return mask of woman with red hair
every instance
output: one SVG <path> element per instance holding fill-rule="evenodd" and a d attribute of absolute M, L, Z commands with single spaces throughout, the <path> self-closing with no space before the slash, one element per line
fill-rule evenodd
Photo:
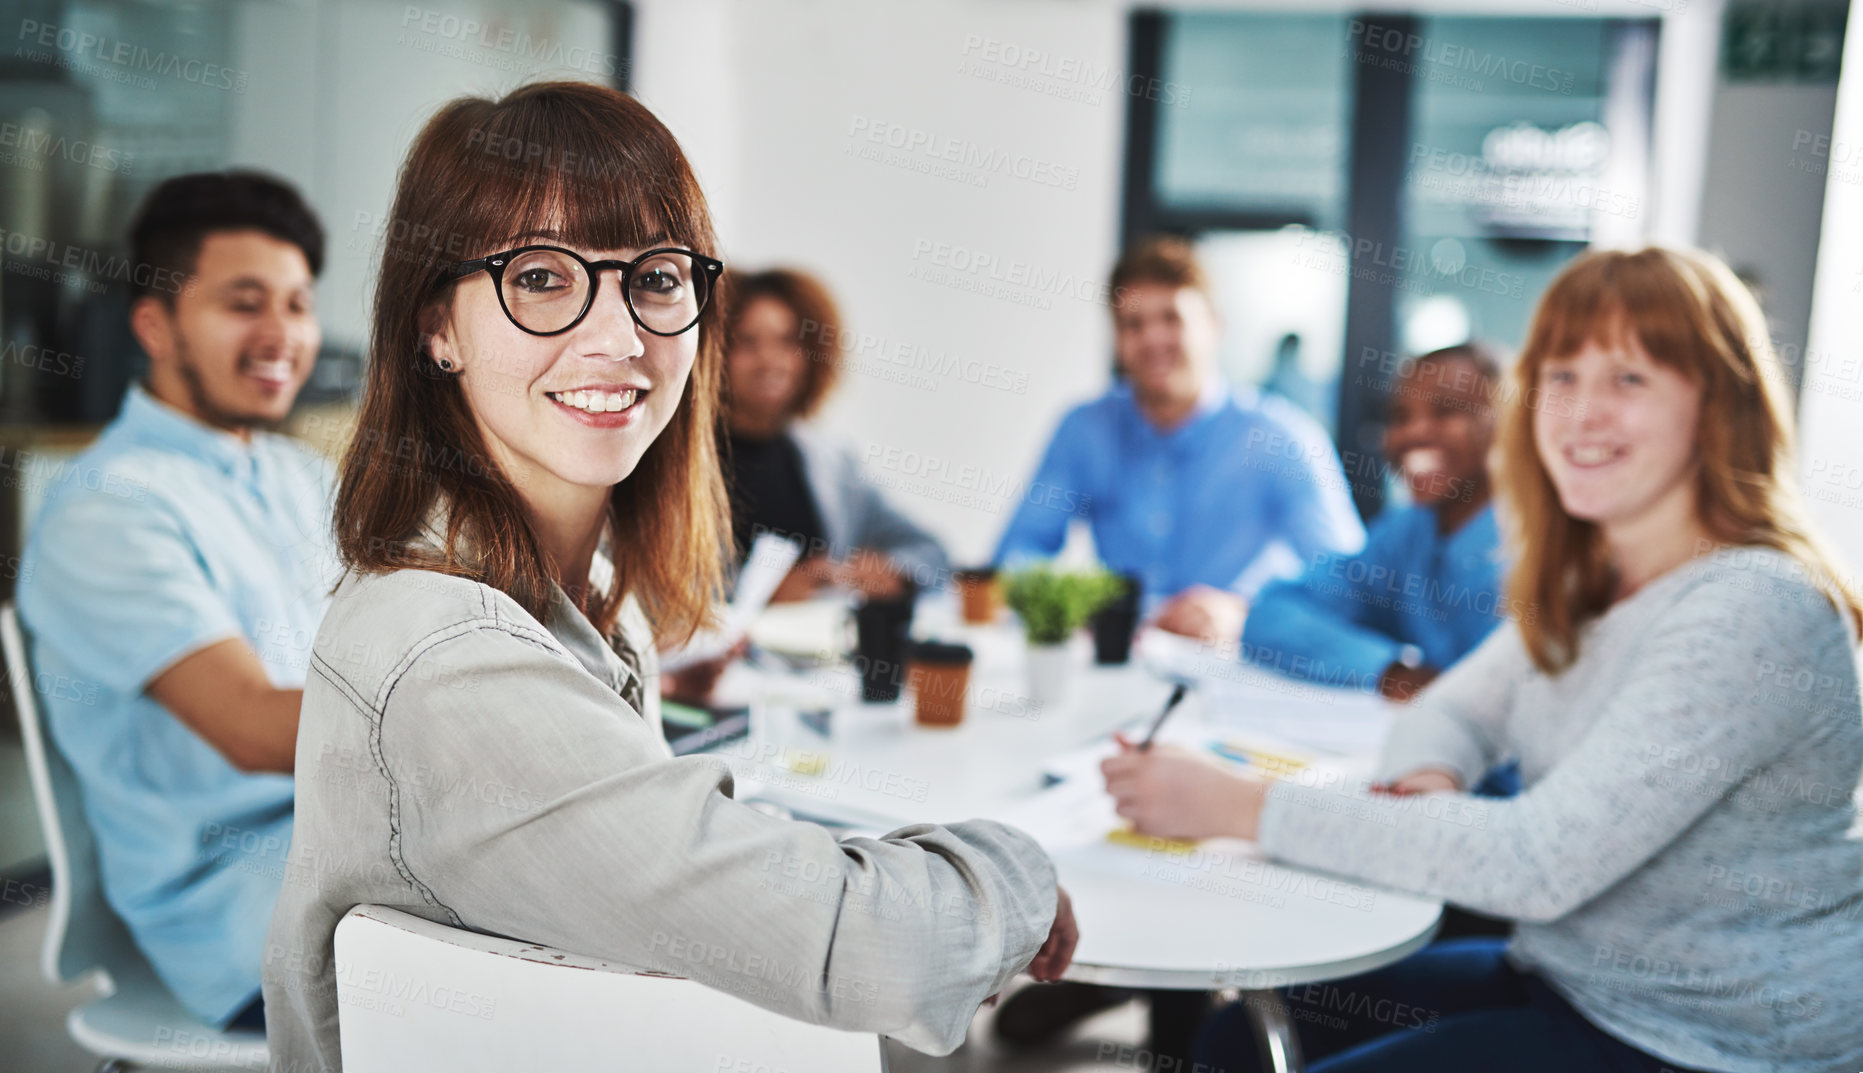
<path fill-rule="evenodd" d="M 1721 262 L 1697 252 L 1651 248 L 1584 254 L 1556 279 L 1541 301 L 1509 390 L 1496 483 L 1512 525 L 1511 620 L 1429 687 L 1399 719 L 1383 752 L 1379 785 L 1333 786 L 1232 774 L 1182 752 L 1129 753 L 1106 761 L 1108 788 L 1140 830 L 1166 836 L 1240 835 L 1282 860 L 1432 897 L 1517 922 L 1515 938 L 1451 940 L 1368 976 L 1288 991 L 1315 1070 L 1807 1072 L 1863 1068 L 1858 1009 L 1863 981 L 1863 846 L 1850 835 L 1863 759 L 1863 716 L 1856 667 L 1859 598 L 1808 525 L 1793 478 L 1792 424 L 1782 376 L 1756 302 Z M 1254 1069 L 1243 1017 L 1232 1007 L 1205 1028 L 1201 1055 L 1208 1069 Z M 1510 800 L 1477 799 L 1464 792 L 1482 770 L 1517 757 L 1524 791 Z"/>

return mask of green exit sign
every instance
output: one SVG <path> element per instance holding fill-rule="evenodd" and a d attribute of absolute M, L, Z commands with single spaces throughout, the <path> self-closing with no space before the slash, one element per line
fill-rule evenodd
<path fill-rule="evenodd" d="M 1723 76 L 1730 81 L 1780 81 L 1835 83 L 1839 72 L 1848 4 L 1826 0 L 1786 0 L 1779 2 L 1740 0 L 1728 6 L 1724 17 L 1721 61 Z"/>

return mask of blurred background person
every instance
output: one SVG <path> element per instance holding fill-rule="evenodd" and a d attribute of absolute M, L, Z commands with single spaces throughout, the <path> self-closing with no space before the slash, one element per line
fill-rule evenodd
<path fill-rule="evenodd" d="M 1387 506 L 1371 524 L 1364 548 L 1354 554 L 1320 554 L 1299 578 L 1272 581 L 1255 599 L 1242 634 L 1244 659 L 1280 673 L 1342 687 L 1376 690 L 1389 699 L 1405 700 L 1484 639 L 1502 618 L 1500 545 L 1486 460 L 1494 438 L 1494 402 L 1501 372 L 1494 351 L 1480 343 L 1469 343 L 1436 350 L 1404 364 L 1391 384 L 1383 453 L 1403 478 L 1411 503 Z"/>
<path fill-rule="evenodd" d="M 1328 390 L 1332 385 L 1322 383 L 1309 376 L 1302 367 L 1302 338 L 1298 333 L 1288 332 L 1276 342 L 1269 374 L 1261 383 L 1262 389 L 1285 398 L 1328 426 L 1336 420 L 1336 392 Z"/>
<path fill-rule="evenodd" d="M 1365 538 L 1336 453 L 1320 426 L 1284 398 L 1229 383 L 1215 367 L 1220 326 L 1208 277 L 1188 242 L 1163 236 L 1140 243 L 1121 257 L 1110 275 L 1119 380 L 1100 398 L 1076 407 L 1063 419 L 995 553 L 999 565 L 1059 553 L 1076 503 L 1091 525 L 1096 553 L 1109 568 L 1138 577 L 1153 626 L 1210 644 L 1234 646 L 1242 631 L 1249 599 L 1262 584 L 1324 554 L 1356 552 Z M 1020 993 L 1007 1003 L 995 1022 L 1000 1038 L 1022 1047 L 1038 1046 L 1090 1014 L 1133 998 L 1133 990 L 1072 984 Z M 1183 1055 L 1203 997 L 1193 993 L 1149 992 L 1152 1049 L 1177 1058 Z"/>
<path fill-rule="evenodd" d="M 1209 278 L 1189 243 L 1162 236 L 1135 245 L 1115 264 L 1110 281 L 1118 380 L 1105 394 L 1068 412 L 1056 431 L 995 551 L 998 565 L 1058 554 L 1076 510 L 1090 523 L 1096 554 L 1111 570 L 1137 576 L 1156 627 L 1214 644 L 1235 644 L 1241 632 L 1249 598 L 1269 579 L 1292 574 L 1322 552 L 1356 552 L 1365 538 L 1336 450 L 1314 420 L 1284 399 L 1226 381 L 1215 365 L 1221 327 Z"/>
<path fill-rule="evenodd" d="M 309 651 L 336 576 L 329 514 L 334 472 L 326 461 L 291 439 L 266 431 L 284 419 L 312 370 L 321 336 L 313 295 L 324 252 L 323 228 L 294 189 L 263 174 L 228 172 L 178 176 L 163 183 L 144 203 L 130 235 L 135 263 L 151 268 L 131 307 L 131 327 L 150 360 L 146 383 L 131 386 L 121 412 L 51 492 L 27 545 L 18 598 L 37 674 L 84 684 L 82 689 L 45 691 L 42 700 L 52 738 L 77 775 L 97 848 L 105 895 L 169 989 L 191 1013 L 212 1026 L 240 1022 L 259 995 L 261 951 L 292 831 L 294 754 Z"/>
<path fill-rule="evenodd" d="M 779 588 L 775 600 L 801 601 L 832 585 L 887 599 L 901 594 L 907 584 L 928 588 L 948 571 L 948 558 L 936 538 L 892 504 L 864 476 L 852 445 L 809 422 L 837 384 L 842 328 L 838 309 L 826 288 L 812 276 L 791 268 L 775 268 L 727 280 L 725 398 L 721 453 L 725 460 L 736 552 L 740 562 L 758 533 L 774 533 L 800 545 L 804 555 Z"/>

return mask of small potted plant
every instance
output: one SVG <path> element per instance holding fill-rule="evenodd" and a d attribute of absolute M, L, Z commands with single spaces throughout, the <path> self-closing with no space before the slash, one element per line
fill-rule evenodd
<path fill-rule="evenodd" d="M 1123 585 L 1118 577 L 1103 570 L 1060 571 L 1045 563 L 1009 574 L 1004 591 L 1007 604 L 1022 620 L 1028 643 L 1027 661 L 1031 701 L 1046 706 L 1062 699 L 1071 669 L 1067 642 L 1087 621 L 1093 613 L 1118 596 Z"/>

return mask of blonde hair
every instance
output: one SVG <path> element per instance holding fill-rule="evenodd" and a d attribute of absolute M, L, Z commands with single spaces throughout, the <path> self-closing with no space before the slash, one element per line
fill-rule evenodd
<path fill-rule="evenodd" d="M 1794 475 L 1794 424 L 1784 378 L 1756 301 L 1725 264 L 1704 252 L 1651 246 L 1636 251 L 1593 251 L 1579 256 L 1561 273 L 1542 296 L 1513 374 L 1499 438 L 1498 486 L 1511 524 L 1515 555 L 1506 585 L 1512 605 L 1529 609 L 1517 623 L 1534 664 L 1551 675 L 1576 660 L 1578 630 L 1610 605 L 1616 580 L 1599 527 L 1565 512 L 1538 451 L 1533 430 L 1538 379 L 1546 361 L 1572 355 L 1594 341 L 1607 346 L 1633 338 L 1653 360 L 1681 373 L 1701 389 L 1696 487 L 1699 521 L 1718 543 L 1767 546 L 1798 560 L 1852 622 L 1863 628 L 1863 601 L 1809 523 Z"/>

